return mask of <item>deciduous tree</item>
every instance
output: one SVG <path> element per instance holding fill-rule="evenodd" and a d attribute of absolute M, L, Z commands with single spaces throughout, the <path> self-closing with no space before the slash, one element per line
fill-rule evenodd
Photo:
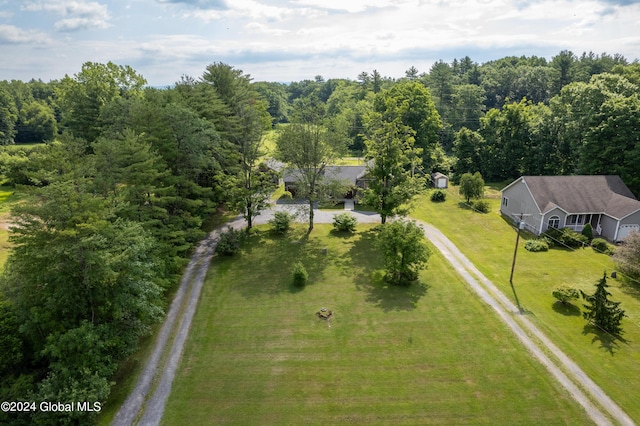
<path fill-rule="evenodd" d="M 414 147 L 414 131 L 402 123 L 399 118 L 389 121 L 383 119 L 379 113 L 373 113 L 368 118 L 368 135 L 365 140 L 365 156 L 370 162 L 367 167 L 369 184 L 364 193 L 363 203 L 373 206 L 381 217 L 383 225 L 389 216 L 407 214 L 410 202 L 424 187 L 424 179 L 415 175 L 414 170 L 421 162 L 421 150 Z"/>
<path fill-rule="evenodd" d="M 383 254 L 386 274 L 385 278 L 391 283 L 397 285 L 408 285 L 417 280 L 419 271 L 425 267 L 431 253 L 427 245 L 423 230 L 414 222 L 410 221 L 395 221 L 383 225 L 377 240 L 377 245 Z"/>
<path fill-rule="evenodd" d="M 460 185 L 459 190 L 461 195 L 465 197 L 467 203 L 469 203 L 471 199 L 478 199 L 483 197 L 484 191 L 484 181 L 481 174 L 478 172 L 473 173 L 475 174 L 467 173 L 463 174 L 460 179 Z"/>
<path fill-rule="evenodd" d="M 332 182 L 330 176 L 325 176 L 325 166 L 345 150 L 347 141 L 329 134 L 324 124 L 324 104 L 318 99 L 313 97 L 306 100 L 297 102 L 293 117 L 292 123 L 282 128 L 276 141 L 277 157 L 291 167 L 297 179 L 296 185 L 297 193 L 308 200 L 309 206 L 309 232 L 313 230 L 314 220 L 313 206 L 316 202 L 326 198 L 328 190 L 335 186 L 335 182 Z"/>
<path fill-rule="evenodd" d="M 627 236 L 622 244 L 615 249 L 614 261 L 621 272 L 635 280 L 640 281 L 640 233 L 634 232 Z"/>

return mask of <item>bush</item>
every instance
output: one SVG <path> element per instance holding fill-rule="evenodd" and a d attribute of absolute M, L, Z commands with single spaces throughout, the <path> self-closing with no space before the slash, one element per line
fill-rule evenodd
<path fill-rule="evenodd" d="M 601 238 L 596 238 L 591 241 L 591 246 L 595 251 L 609 255 L 613 255 L 615 251 L 615 250 L 614 246 L 610 244 L 605 240 Z"/>
<path fill-rule="evenodd" d="M 294 263 L 292 271 L 293 277 L 293 285 L 297 287 L 304 287 L 308 280 L 308 273 L 306 269 L 302 263 L 299 261 Z"/>
<path fill-rule="evenodd" d="M 292 200 L 293 197 L 291 192 L 289 191 L 285 191 L 280 195 L 279 199 L 282 200 Z"/>
<path fill-rule="evenodd" d="M 553 246 L 575 248 L 587 245 L 589 241 L 588 238 L 580 233 L 576 232 L 569 228 L 555 229 L 557 228 L 550 228 L 542 234 L 550 241 Z"/>
<path fill-rule="evenodd" d="M 446 199 L 446 192 L 441 190 L 435 190 L 431 195 L 430 200 L 433 202 L 444 202 Z"/>
<path fill-rule="evenodd" d="M 548 251 L 549 247 L 548 243 L 545 240 L 541 239 L 537 239 L 533 240 L 528 240 L 525 244 L 524 246 L 526 250 L 533 252 L 539 252 Z"/>
<path fill-rule="evenodd" d="M 221 233 L 217 244 L 215 248 L 215 252 L 220 255 L 228 256 L 232 256 L 236 254 L 240 249 L 241 244 L 244 237 L 244 232 L 240 230 L 235 230 L 234 228 L 228 227 L 226 232 Z"/>
<path fill-rule="evenodd" d="M 489 201 L 479 200 L 472 203 L 472 208 L 482 213 L 489 213 L 491 209 Z"/>
<path fill-rule="evenodd" d="M 288 232 L 291 226 L 291 222 L 293 221 L 293 215 L 287 212 L 282 211 L 278 211 L 274 213 L 274 217 L 268 222 L 272 227 L 272 231 L 277 234 L 284 234 Z"/>
<path fill-rule="evenodd" d="M 581 234 L 587 237 L 588 241 L 591 241 L 593 238 L 593 229 L 591 224 L 590 223 L 586 223 L 588 224 L 585 224 L 581 232 Z"/>
<path fill-rule="evenodd" d="M 569 304 L 571 300 L 579 299 L 579 291 L 574 288 L 566 286 L 562 286 L 555 289 L 552 294 L 558 301 L 565 305 Z"/>
<path fill-rule="evenodd" d="M 357 223 L 357 219 L 353 215 L 349 213 L 341 213 L 334 216 L 333 222 L 333 226 L 335 230 L 345 232 L 355 232 L 356 227 Z"/>

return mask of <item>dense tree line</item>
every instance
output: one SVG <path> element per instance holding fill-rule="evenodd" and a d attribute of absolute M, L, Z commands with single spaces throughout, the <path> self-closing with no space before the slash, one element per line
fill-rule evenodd
<path fill-rule="evenodd" d="M 225 203 L 255 214 L 254 193 L 266 193 L 258 164 L 257 142 L 270 122 L 265 103 L 251 86 L 249 77 L 225 64 L 213 63 L 199 80 L 185 78 L 167 91 L 146 88 L 144 78 L 128 67 L 87 63 L 78 74 L 53 84 L 49 100 L 59 112 L 59 130 L 49 143 L 24 152 L 2 154 L 3 175 L 30 197 L 14 209 L 10 241 L 14 244 L 0 283 L 0 326 L 4 334 L 0 342 L 0 400 L 104 402 L 109 395 L 112 377 L 121 360 L 135 351 L 139 340 L 164 313 L 164 292 L 176 284 L 194 244 L 205 235 L 201 224 Z M 1 414 L 0 423 L 92 423 L 92 413 L 40 413 Z"/>
<path fill-rule="evenodd" d="M 0 82 L 0 144 L 47 142 L 36 147 L 0 152 L 0 171 L 9 183 L 20 186 L 30 198 L 14 210 L 13 247 L 0 283 L 0 400 L 105 401 L 111 389 L 111 378 L 120 361 L 137 349 L 137 342 L 163 314 L 164 293 L 175 284 L 194 244 L 204 235 L 201 224 L 223 205 L 243 213 L 250 229 L 254 217 L 264 208 L 273 180 L 264 164 L 263 134 L 275 126 L 278 133 L 275 156 L 293 165 L 308 184 L 303 192 L 311 204 L 337 189 L 322 178 L 325 165 L 349 151 L 370 160 L 370 183 L 364 199 L 385 217 L 405 212 L 407 203 L 425 184 L 425 176 L 436 170 L 456 176 L 479 171 L 486 180 L 512 179 L 522 174 L 617 173 L 640 196 L 640 88 L 640 65 L 616 56 L 562 52 L 550 60 L 534 57 L 509 57 L 479 65 L 468 57 L 448 63 L 439 60 L 424 74 L 412 66 L 402 78 L 383 77 L 377 70 L 363 71 L 354 79 L 313 79 L 287 84 L 251 81 L 250 76 L 224 63 L 211 63 L 198 78 L 185 76 L 172 87 L 160 90 L 147 87 L 145 79 L 130 67 L 86 62 L 78 73 L 58 81 Z M 47 419 L 32 415 L 0 417 L 0 422 L 32 423 L 51 421 L 50 412 Z M 91 414 L 60 414 L 59 422 L 91 422 Z M 313 229 L 312 208 L 308 228 Z"/>

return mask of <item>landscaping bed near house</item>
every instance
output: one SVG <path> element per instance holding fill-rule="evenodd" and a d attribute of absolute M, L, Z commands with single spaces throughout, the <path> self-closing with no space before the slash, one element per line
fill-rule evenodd
<path fill-rule="evenodd" d="M 380 255 L 375 251 L 373 225 L 359 224 L 357 233 L 336 235 L 331 224 L 318 224 L 309 235 L 304 225 L 297 225 L 286 237 L 274 236 L 262 225 L 248 240 L 237 257 L 213 259 L 162 424 L 183 424 L 186 418 L 193 424 L 528 424 L 587 424 L 589 420 L 573 400 L 553 381 L 545 369 L 534 360 L 487 306 L 474 296 L 444 258 L 435 251 L 416 286 L 391 288 L 382 279 Z M 308 283 L 302 288 L 292 286 L 291 266 L 300 260 L 308 272 Z M 331 311 L 331 324 L 316 315 L 325 307 Z"/>
<path fill-rule="evenodd" d="M 640 388 L 640 289 L 616 279 L 608 279 L 613 300 L 620 301 L 627 314 L 622 323 L 624 333 L 620 338 L 616 338 L 587 325 L 581 314 L 583 300 L 573 301 L 573 309 L 559 309 L 552 295 L 554 289 L 562 285 L 574 287 L 590 294 L 595 290 L 594 284 L 602 277 L 603 271 L 611 272 L 615 267 L 610 257 L 588 247 L 572 249 L 554 248 L 541 252 L 531 252 L 524 249 L 530 239 L 537 238 L 526 232 L 522 233 L 516 261 L 512 290 L 509 279 L 516 237 L 516 232 L 507 219 L 502 218 L 499 213 L 500 197 L 496 196 L 488 200 L 491 205 L 491 213 L 482 215 L 460 207 L 461 198 L 457 192 L 457 187 L 449 187 L 447 200 L 443 203 L 432 203 L 427 195 L 421 197 L 412 213 L 415 217 L 432 224 L 448 236 L 471 261 L 510 298 L 515 301 L 514 288 L 520 303 L 531 319 L 635 420 L 640 422 L 640 393 L 628 390 Z"/>

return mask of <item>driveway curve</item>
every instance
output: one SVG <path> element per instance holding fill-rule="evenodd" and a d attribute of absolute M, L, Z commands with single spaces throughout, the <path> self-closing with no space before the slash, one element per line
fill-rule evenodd
<path fill-rule="evenodd" d="M 160 423 L 185 344 L 208 267 L 221 231 L 229 227 L 240 229 L 246 225 L 243 219 L 236 219 L 212 231 L 197 247 L 189 263 L 156 341 L 154 348 L 134 389 L 114 418 L 112 425 L 156 425 Z M 634 425 L 633 420 L 612 400 L 572 361 L 543 334 L 534 324 L 529 321 L 511 301 L 467 259 L 447 237 L 431 225 L 417 221 L 422 227 L 426 236 L 451 264 L 478 296 L 491 307 L 535 358 L 539 360 L 556 379 L 585 410 L 597 425 L 612 425 L 610 418 L 623 425 Z M 274 205 L 256 218 L 255 224 L 266 224 L 276 210 L 283 210 L 298 215 L 298 221 L 305 222 L 306 218 L 298 205 Z M 331 223 L 334 215 L 344 212 L 339 210 L 314 210 L 314 223 Z M 366 212 L 350 211 L 361 223 L 380 223 L 379 215 Z"/>

